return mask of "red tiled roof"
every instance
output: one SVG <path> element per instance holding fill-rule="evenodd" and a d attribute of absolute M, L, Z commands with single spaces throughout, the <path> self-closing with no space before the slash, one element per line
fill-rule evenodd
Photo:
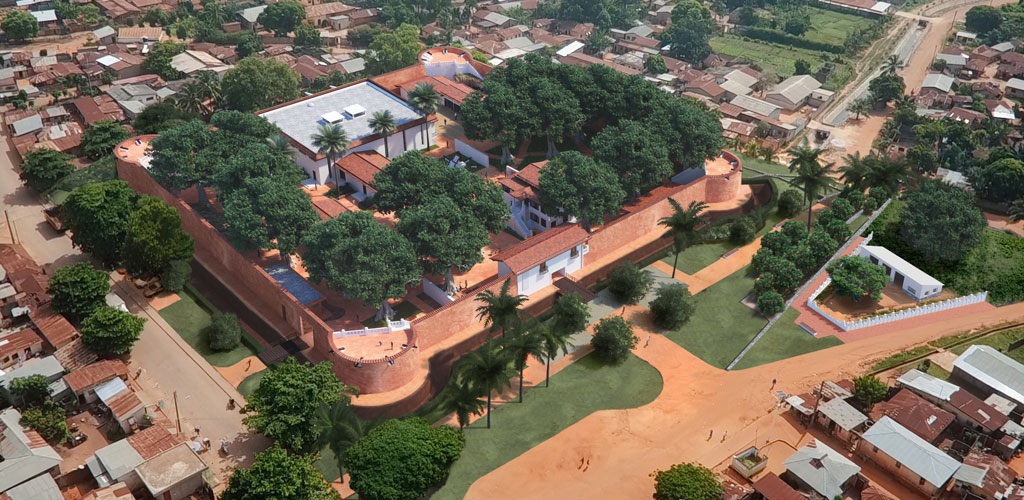
<path fill-rule="evenodd" d="M 513 273 L 520 273 L 564 252 L 588 239 L 589 235 L 579 224 L 566 224 L 545 231 L 498 253 L 491 258 L 493 260 L 505 263 Z"/>
<path fill-rule="evenodd" d="M 47 341 L 55 349 L 59 348 L 69 343 L 79 336 L 79 332 L 75 328 L 64 316 L 54 311 L 50 305 L 46 304 L 31 312 L 30 316 L 37 329 Z"/>
<path fill-rule="evenodd" d="M 337 201 L 329 198 L 320 198 L 313 202 L 314 207 L 319 211 L 322 219 L 325 220 L 336 217 L 347 210 Z"/>
<path fill-rule="evenodd" d="M 419 79 L 406 82 L 401 84 L 400 87 L 408 92 L 415 88 L 418 83 L 426 83 L 434 86 L 434 90 L 458 104 L 462 103 L 466 96 L 468 96 L 474 90 L 468 86 L 445 77 L 428 76 Z"/>
<path fill-rule="evenodd" d="M 80 392 L 118 376 L 123 378 L 127 377 L 127 366 L 123 361 L 117 360 L 106 360 L 97 362 L 83 368 L 72 372 L 64 376 L 64 380 L 75 393 Z"/>
<path fill-rule="evenodd" d="M 883 416 L 888 416 L 898 423 L 922 438 L 929 442 L 934 442 L 939 436 L 955 419 L 954 415 L 939 408 L 920 397 L 910 390 L 902 389 L 887 401 L 876 404 L 871 411 L 872 418 L 877 421 Z"/>
<path fill-rule="evenodd" d="M 389 163 L 388 159 L 375 151 L 361 151 L 350 154 L 335 164 L 342 170 L 352 176 L 365 185 L 369 186 L 373 184 L 374 177 L 381 169 Z"/>
<path fill-rule="evenodd" d="M 148 460 L 170 449 L 187 440 L 185 434 L 171 434 L 163 425 L 154 425 L 127 437 L 128 442 L 139 454 L 144 460 Z"/>
<path fill-rule="evenodd" d="M 800 493 L 786 483 L 774 473 L 769 473 L 757 481 L 753 485 L 754 490 L 762 495 L 765 500 L 807 500 Z"/>
<path fill-rule="evenodd" d="M 356 8 L 345 4 L 341 2 L 330 2 L 306 6 L 306 15 L 307 19 L 314 19 L 348 13 L 356 10 Z"/>
<path fill-rule="evenodd" d="M 874 486 L 869 486 L 861 492 L 861 500 L 895 500 L 891 496 Z"/>
<path fill-rule="evenodd" d="M 534 187 L 539 187 L 540 170 L 547 164 L 547 160 L 531 163 L 519 171 L 515 176 L 523 181 L 527 184 Z"/>

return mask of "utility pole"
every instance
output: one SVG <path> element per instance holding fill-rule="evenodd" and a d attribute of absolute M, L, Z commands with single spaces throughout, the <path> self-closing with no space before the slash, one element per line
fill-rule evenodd
<path fill-rule="evenodd" d="M 817 413 L 820 402 L 823 396 L 823 391 L 824 379 L 820 385 L 814 409 L 812 413 L 810 422 L 808 424 L 808 429 L 812 425 Z M 180 429 L 180 423 L 179 425 L 179 431 Z"/>
<path fill-rule="evenodd" d="M 177 393 L 175 390 L 173 393 L 173 398 L 175 407 L 176 421 L 177 431 L 180 435 L 181 431 L 180 414 L 178 408 L 177 397 Z"/>

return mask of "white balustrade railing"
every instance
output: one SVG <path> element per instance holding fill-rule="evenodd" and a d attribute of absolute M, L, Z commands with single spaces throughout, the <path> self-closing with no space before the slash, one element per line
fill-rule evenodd
<path fill-rule="evenodd" d="M 352 330 L 340 330 L 333 333 L 334 338 L 338 338 L 362 336 L 380 334 L 391 333 L 397 331 L 403 331 L 411 328 L 411 324 L 408 320 L 403 319 L 396 321 L 387 321 L 387 326 L 375 328 L 367 328 Z"/>

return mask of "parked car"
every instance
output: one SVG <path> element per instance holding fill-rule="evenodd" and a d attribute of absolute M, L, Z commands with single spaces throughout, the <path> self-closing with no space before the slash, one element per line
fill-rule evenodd
<path fill-rule="evenodd" d="M 61 212 L 60 208 L 57 206 L 53 206 L 44 208 L 44 218 L 56 231 L 61 232 L 66 230 L 60 218 Z"/>

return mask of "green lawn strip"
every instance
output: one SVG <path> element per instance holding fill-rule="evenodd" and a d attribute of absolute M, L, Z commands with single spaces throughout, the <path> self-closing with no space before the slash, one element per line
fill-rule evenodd
<path fill-rule="evenodd" d="M 162 318 L 189 344 L 212 365 L 223 367 L 232 366 L 243 359 L 256 353 L 249 343 L 244 341 L 237 347 L 229 351 L 220 352 L 211 350 L 208 345 L 205 329 L 209 325 L 212 312 L 200 305 L 200 301 L 195 298 L 192 293 L 187 290 L 179 294 L 180 300 L 158 312 Z"/>
<path fill-rule="evenodd" d="M 789 308 L 775 323 L 734 368 L 736 370 L 753 367 L 840 345 L 843 342 L 834 336 L 827 336 L 818 338 L 811 335 L 796 324 L 796 320 L 800 313 L 799 309 Z"/>
<path fill-rule="evenodd" d="M 696 245 L 687 249 L 680 253 L 676 268 L 684 273 L 692 275 L 709 265 L 720 259 L 725 253 L 735 248 L 735 244 L 729 241 L 721 241 Z M 671 267 L 675 259 L 675 254 L 670 251 L 667 256 L 660 260 Z"/>
<path fill-rule="evenodd" d="M 267 373 L 268 368 L 252 374 L 245 378 L 239 385 L 237 389 L 244 397 L 248 398 L 251 393 L 259 386 L 260 381 Z"/>
<path fill-rule="evenodd" d="M 802 59 L 806 61 L 816 70 L 824 61 L 825 53 L 779 44 L 768 43 L 751 39 L 744 39 L 735 35 L 728 34 L 714 37 L 709 41 L 714 52 L 726 56 L 744 58 L 760 65 L 765 69 L 769 68 L 774 69 L 777 75 L 784 78 L 794 75 L 795 71 L 795 60 Z"/>
<path fill-rule="evenodd" d="M 740 160 L 743 167 L 743 177 L 746 178 L 758 177 L 762 175 L 760 172 L 767 174 L 780 174 L 793 175 L 788 166 L 777 163 L 764 160 L 741 153 L 733 152 Z M 747 170 L 747 166 L 758 171 Z"/>
<path fill-rule="evenodd" d="M 932 376 L 942 380 L 947 380 L 952 374 L 934 362 L 929 364 L 926 373 Z"/>
<path fill-rule="evenodd" d="M 1015 342 L 1024 338 L 1024 327 L 1011 330 L 1003 331 L 968 343 L 953 347 L 950 351 L 958 355 L 962 354 L 970 345 L 985 345 L 993 347 L 1019 362 L 1024 363 L 1024 347 L 1015 349 L 1006 353 L 1006 349 L 1010 343 Z"/>
<path fill-rule="evenodd" d="M 925 345 L 916 347 L 892 355 L 876 363 L 872 367 L 871 371 L 879 371 L 891 368 L 907 362 L 913 359 L 937 352 L 936 348 Z"/>
<path fill-rule="evenodd" d="M 867 21 L 864 17 L 835 11 L 810 7 L 805 7 L 810 17 L 810 28 L 802 37 L 808 40 L 839 45 L 843 45 L 848 35 L 864 25 Z"/>
<path fill-rule="evenodd" d="M 863 225 L 867 221 L 869 217 L 862 214 L 855 218 L 849 225 L 851 232 L 856 233 Z"/>
<path fill-rule="evenodd" d="M 599 361 L 595 354 L 588 354 L 552 376 L 550 387 L 535 387 L 526 392 L 524 403 L 507 403 L 493 411 L 491 429 L 485 429 L 486 418 L 480 418 L 466 429 L 466 447 L 453 467 L 445 485 L 432 496 L 434 500 L 461 499 L 474 481 L 546 440 L 585 417 L 599 410 L 633 408 L 644 405 L 654 400 L 662 390 L 662 378 L 655 368 L 633 354 L 620 365 L 607 365 Z"/>

